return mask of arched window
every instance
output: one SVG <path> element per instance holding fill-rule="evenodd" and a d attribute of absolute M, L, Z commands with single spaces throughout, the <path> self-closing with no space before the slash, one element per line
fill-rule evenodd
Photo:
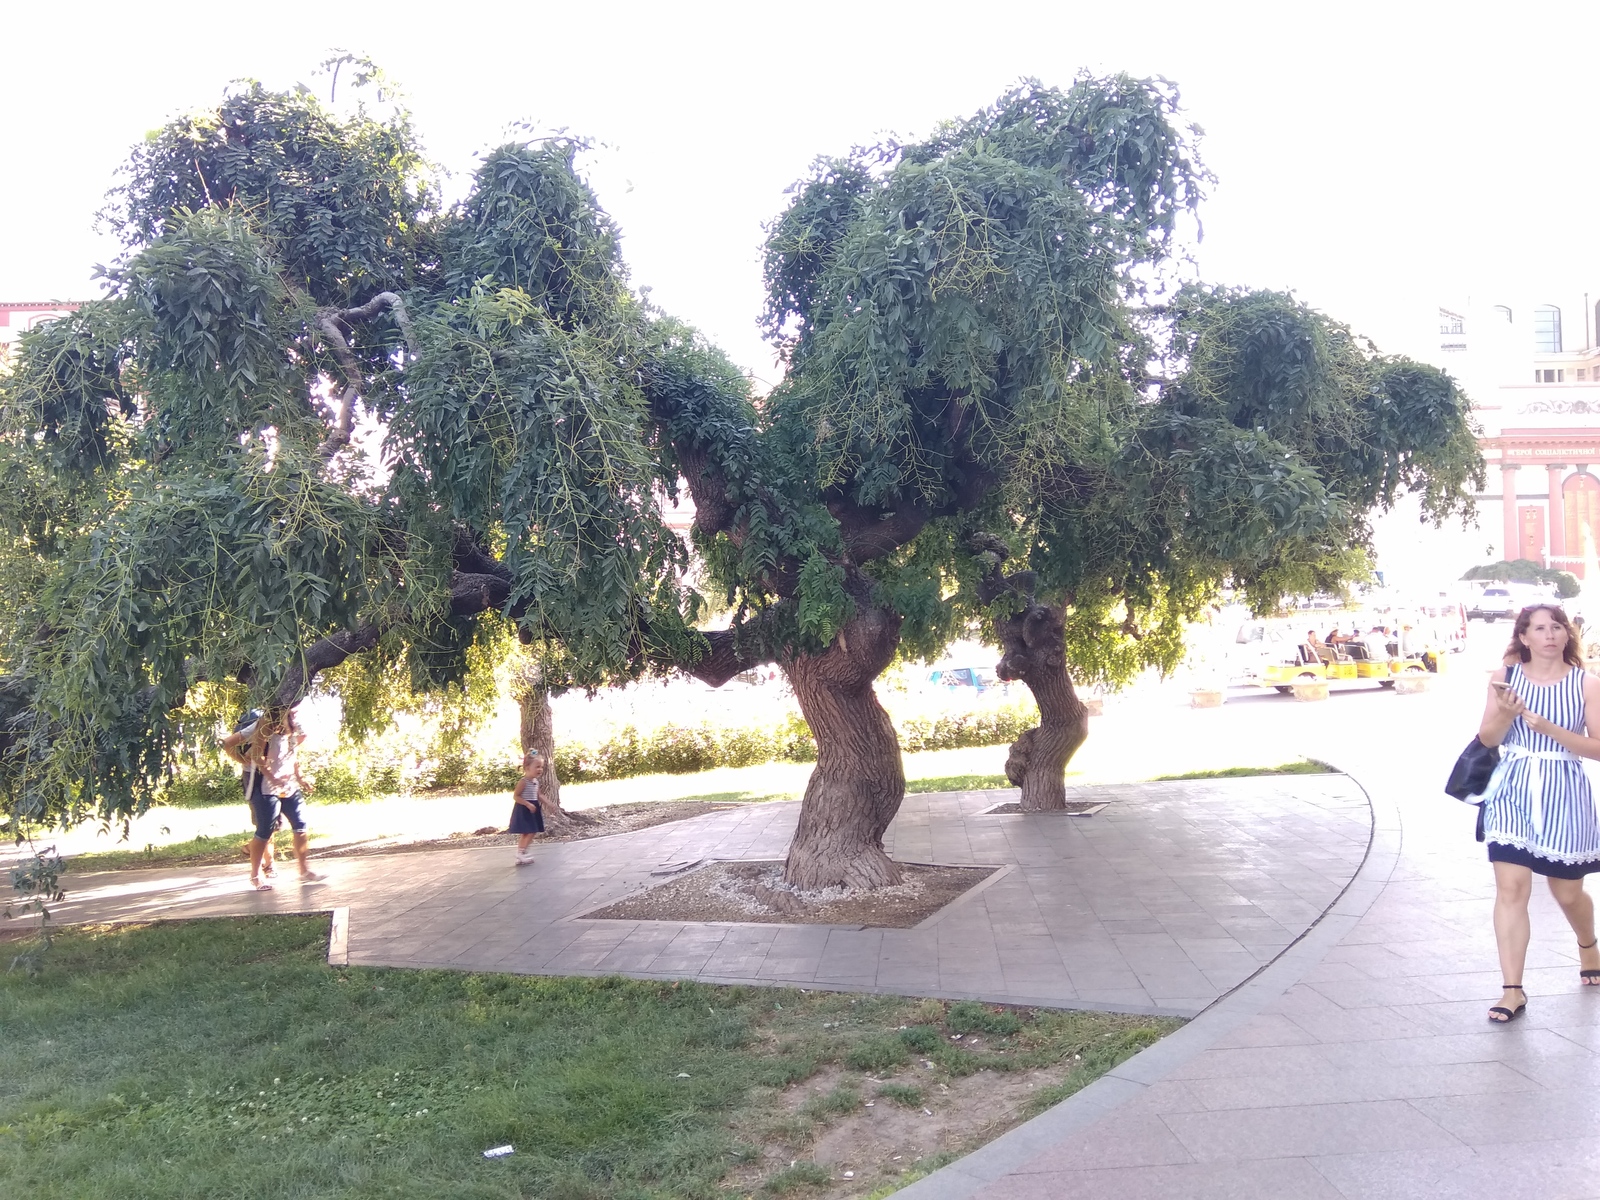
<path fill-rule="evenodd" d="M 1550 305 L 1541 305 L 1534 310 L 1533 319 L 1535 352 L 1545 354 L 1562 352 L 1561 312 L 1558 307 Z"/>
<path fill-rule="evenodd" d="M 1494 305 L 1493 310 L 1497 317 L 1508 324 L 1512 323 L 1513 317 L 1512 310 L 1510 307 L 1502 305 Z M 1597 312 L 1600 312 L 1600 306 L 1597 306 Z"/>

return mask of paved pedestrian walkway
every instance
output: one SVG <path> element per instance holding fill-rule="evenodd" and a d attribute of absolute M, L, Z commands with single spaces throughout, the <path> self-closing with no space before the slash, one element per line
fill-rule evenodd
<path fill-rule="evenodd" d="M 1439 792 L 1449 754 L 1477 724 L 1478 687 L 1388 713 L 1400 718 L 1387 735 L 1375 735 L 1368 714 L 1329 705 L 1319 741 L 1301 748 L 1349 768 L 1374 798 L 1373 850 L 1353 884 L 1312 931 L 1264 971 L 1176 1033 L 1048 1113 L 900 1193 L 907 1200 L 1023 1199 L 1051 1197 L 1307 1200 L 1592 1200 L 1600 1195 L 1600 989 L 1579 988 L 1576 942 L 1544 888 L 1535 890 L 1526 1018 L 1508 1027 L 1491 1026 L 1484 1015 L 1500 989 L 1491 923 L 1492 877 L 1471 835 L 1471 812 Z"/>
<path fill-rule="evenodd" d="M 787 985 L 1193 1016 L 1279 955 L 1321 914 L 1352 878 L 1367 849 L 1371 819 L 1366 797 L 1345 775 L 1321 775 L 1122 785 L 1075 793 L 1107 804 L 1095 817 L 985 813 L 1012 793 L 948 793 L 908 797 L 885 842 L 897 860 L 998 867 L 986 881 L 912 929 L 588 919 L 583 915 L 658 882 L 663 870 L 692 860 L 782 858 L 797 819 L 798 803 L 754 805 L 628 834 L 547 846 L 533 867 L 517 869 L 505 847 L 317 860 L 328 881 L 309 887 L 285 880 L 271 893 L 246 892 L 242 867 L 175 872 L 110 872 L 73 879 L 57 918 L 66 921 L 231 914 L 349 906 L 348 948 L 350 964 L 699 979 L 706 982 Z"/>

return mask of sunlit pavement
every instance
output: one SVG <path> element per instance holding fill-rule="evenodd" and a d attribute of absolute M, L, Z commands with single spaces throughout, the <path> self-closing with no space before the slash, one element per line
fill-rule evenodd
<path fill-rule="evenodd" d="M 1428 694 L 1412 696 L 1340 696 L 1298 707 L 1234 704 L 1189 720 L 1220 716 L 1219 729 L 1243 720 L 1350 771 L 1373 797 L 1374 837 L 1368 860 L 1345 895 L 1299 944 L 1185 1028 L 1039 1119 L 898 1194 L 910 1200 L 962 1197 L 1207 1197 L 1383 1198 L 1598 1197 L 1600 1188 L 1600 989 L 1580 989 L 1575 941 L 1545 890 L 1535 890 L 1526 1018 L 1508 1027 L 1491 1026 L 1484 1016 L 1500 985 L 1491 927 L 1492 876 L 1472 834 L 1472 812 L 1439 790 L 1452 759 L 1476 728 L 1488 671 L 1509 630 L 1474 628 L 1474 649 Z"/>

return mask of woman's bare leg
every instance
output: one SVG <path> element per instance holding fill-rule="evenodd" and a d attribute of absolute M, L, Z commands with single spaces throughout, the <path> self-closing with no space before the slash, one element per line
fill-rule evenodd
<path fill-rule="evenodd" d="M 1530 934 L 1528 906 L 1532 885 L 1532 872 L 1528 867 L 1496 861 L 1493 865 L 1496 885 L 1496 896 L 1493 920 L 1503 984 L 1521 984 Z M 1498 1005 L 1513 1010 L 1526 999 L 1522 991 L 1507 988 L 1503 993 Z"/>
<path fill-rule="evenodd" d="M 260 877 L 263 858 L 268 842 L 256 837 L 252 837 L 249 842 L 250 864 L 250 879 L 252 886 L 259 886 L 262 881 Z"/>
<path fill-rule="evenodd" d="M 1580 948 L 1580 970 L 1600 970 L 1600 947 L 1596 946 L 1595 910 L 1593 900 L 1585 891 L 1582 879 L 1568 880 L 1550 878 L 1548 882 L 1552 895 L 1560 906 L 1575 935 Z M 1582 979 L 1585 985 L 1600 985 L 1600 979 Z"/>

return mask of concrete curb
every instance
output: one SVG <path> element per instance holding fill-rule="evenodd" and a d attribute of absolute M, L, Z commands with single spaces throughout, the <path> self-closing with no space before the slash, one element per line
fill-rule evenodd
<path fill-rule="evenodd" d="M 349 950 L 348 943 L 350 910 L 348 906 L 338 906 L 331 909 L 331 918 L 327 961 L 330 966 L 349 966 Z"/>
<path fill-rule="evenodd" d="M 1067 1100 L 960 1159 L 893 1194 L 911 1200 L 967 1200 L 989 1184 L 1018 1169 L 1042 1153 L 1107 1116 L 1247 1022 L 1295 984 L 1360 922 L 1391 878 L 1401 855 L 1402 831 L 1399 811 L 1393 802 L 1376 796 L 1353 775 L 1349 776 L 1368 800 L 1373 822 L 1367 852 L 1354 876 L 1321 917 L 1272 961 L 1165 1039 L 1137 1054 Z"/>

